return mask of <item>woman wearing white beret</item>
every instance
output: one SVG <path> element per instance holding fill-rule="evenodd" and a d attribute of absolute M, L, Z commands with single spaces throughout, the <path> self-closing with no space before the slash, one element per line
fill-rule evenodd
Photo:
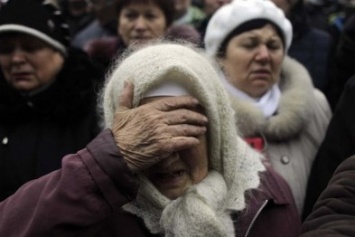
<path fill-rule="evenodd" d="M 270 1 L 258 0 L 236 0 L 219 9 L 210 20 L 204 40 L 207 53 L 218 61 L 222 67 L 220 77 L 224 84 L 233 106 L 237 120 L 237 126 L 243 136 L 253 147 L 266 155 L 271 165 L 288 183 L 291 189 L 300 214 L 302 210 L 309 171 L 318 148 L 324 136 L 331 114 L 329 106 L 323 94 L 313 87 L 309 73 L 301 64 L 287 56 L 287 51 L 290 46 L 292 37 L 292 26 L 281 10 Z"/>

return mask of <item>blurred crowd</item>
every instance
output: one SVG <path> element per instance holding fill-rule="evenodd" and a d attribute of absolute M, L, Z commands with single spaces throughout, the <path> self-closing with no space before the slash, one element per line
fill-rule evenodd
<path fill-rule="evenodd" d="M 293 35 L 292 44 L 288 52 L 289 56 L 296 59 L 306 67 L 311 76 L 314 86 L 325 94 L 332 108 L 334 108 L 347 80 L 353 73 L 351 57 L 352 31 L 354 23 L 353 14 L 355 7 L 352 0 L 316 0 L 304 1 L 294 0 L 290 1 L 282 0 L 275 0 L 274 3 L 283 10 L 293 27 Z M 87 52 L 91 58 L 102 64 L 106 68 L 113 57 L 124 48 L 128 46 L 124 39 L 126 33 L 123 28 L 126 23 L 120 23 L 120 16 L 113 0 L 51 0 L 60 9 L 69 26 L 70 45 L 83 50 Z M 188 40 L 203 47 L 203 40 L 207 25 L 214 12 L 223 5 L 230 2 L 230 0 L 175 0 L 172 7 L 167 4 L 159 5 L 168 21 L 164 29 L 156 29 L 159 25 L 144 26 L 142 31 L 152 31 L 155 37 L 170 36 L 175 39 L 181 39 Z M 0 5 L 6 4 L 7 0 L 1 0 Z"/>
<path fill-rule="evenodd" d="M 162 41 L 198 49 L 210 59 L 219 79 L 228 96 L 224 111 L 205 112 L 209 120 L 217 113 L 228 121 L 232 119 L 240 138 L 252 149 L 263 155 L 261 162 L 268 175 L 261 176 L 262 190 L 271 195 L 273 204 L 265 204 L 268 208 L 260 217 L 251 236 L 268 236 L 264 226 L 284 225 L 278 236 L 320 236 L 325 236 L 321 230 L 327 213 L 322 206 L 343 209 L 348 203 L 339 208 L 333 206 L 333 200 L 341 200 L 335 181 L 348 169 L 355 170 L 351 156 L 355 154 L 355 113 L 353 107 L 355 100 L 355 0 L 349 0 L 0 0 L 0 209 L 12 214 L 8 207 L 22 199 L 20 195 L 28 194 L 25 189 L 16 196 L 18 188 L 30 181 L 48 175 L 64 166 L 63 157 L 76 152 L 95 142 L 105 128 L 111 129 L 121 155 L 143 163 L 139 158 L 147 156 L 142 149 L 139 157 L 116 139 L 114 126 L 103 119 L 109 109 L 115 113 L 117 105 L 106 106 L 115 99 L 114 92 L 103 98 L 102 94 L 110 80 L 114 79 L 116 69 L 136 84 L 142 98 L 134 97 L 135 104 L 144 98 L 145 88 L 138 73 L 140 65 L 149 76 L 157 76 L 145 86 L 157 86 L 160 77 L 148 72 L 163 70 L 170 58 L 164 56 L 174 53 L 157 48 L 162 63 L 155 64 L 154 50 L 144 58 L 135 58 L 136 66 L 119 71 L 119 65 L 136 52 Z M 202 71 L 194 72 L 192 63 L 182 74 L 192 79 L 186 83 L 198 84 L 198 93 L 213 93 L 198 83 L 193 77 L 199 73 L 207 80 Z M 264 83 L 247 83 L 251 75 L 264 78 L 271 74 L 272 80 Z M 144 223 L 151 233 L 160 233 L 148 219 L 143 216 Z M 232 111 L 233 119 L 224 115 L 225 111 Z M 230 150 L 218 147 L 220 155 Z M 256 200 L 252 199 L 251 203 L 259 201 L 259 193 L 254 193 Z M 116 85 L 121 94 L 130 93 Z M 213 104 L 222 103 L 212 95 Z M 181 62 L 190 60 L 182 53 Z M 136 215 L 137 207 L 133 205 L 131 212 Z M 248 215 L 242 212 L 234 220 Z M 0 234 L 8 232 L 0 225 Z M 91 174 L 93 168 L 84 162 Z M 291 217 L 282 221 L 283 214 Z M 208 65 L 196 63 L 200 68 Z M 249 185 L 245 190 L 256 187 Z M 333 218 L 339 221 L 340 215 Z M 273 215 L 276 222 L 270 221 Z"/>

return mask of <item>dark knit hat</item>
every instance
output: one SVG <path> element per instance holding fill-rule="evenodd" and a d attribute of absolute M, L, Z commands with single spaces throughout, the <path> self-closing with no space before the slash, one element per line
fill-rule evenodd
<path fill-rule="evenodd" d="M 16 32 L 28 34 L 38 38 L 44 41 L 65 55 L 70 42 L 69 33 L 69 28 L 64 19 L 61 13 L 61 11 L 51 4 L 40 0 L 9 0 L 5 6 L 0 9 L 0 34 L 11 32 Z"/>

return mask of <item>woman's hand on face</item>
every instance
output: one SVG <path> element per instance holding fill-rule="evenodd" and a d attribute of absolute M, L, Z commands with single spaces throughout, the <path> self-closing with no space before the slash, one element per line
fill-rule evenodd
<path fill-rule="evenodd" d="M 184 149 L 188 149 L 200 143 L 198 137 L 206 132 L 207 118 L 200 113 L 190 110 L 197 107 L 199 103 L 197 100 L 190 96 L 165 97 L 142 105 L 136 108 L 132 108 L 133 94 L 133 83 L 127 82 L 119 99 L 119 109 L 116 113 L 112 129 L 113 134 L 117 144 L 121 151 L 130 169 L 135 172 L 145 169 L 168 157 L 173 153 Z"/>

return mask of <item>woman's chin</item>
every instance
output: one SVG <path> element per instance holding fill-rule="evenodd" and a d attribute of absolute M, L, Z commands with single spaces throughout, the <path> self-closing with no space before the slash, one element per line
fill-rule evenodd
<path fill-rule="evenodd" d="M 22 81 L 18 82 L 14 83 L 13 82 L 12 87 L 19 91 L 27 92 L 30 91 L 35 90 L 38 86 L 33 84 L 33 83 L 25 81 Z"/>
<path fill-rule="evenodd" d="M 187 174 L 183 174 L 176 176 L 172 177 L 168 177 L 162 178 L 158 180 L 154 180 L 154 184 L 162 194 L 172 200 L 177 198 L 184 194 L 185 191 L 191 186 L 191 182 L 189 179 Z"/>
<path fill-rule="evenodd" d="M 255 81 L 253 84 L 253 86 L 249 92 L 248 94 L 255 98 L 259 98 L 261 97 L 270 90 L 271 86 L 269 82 L 263 81 Z"/>
<path fill-rule="evenodd" d="M 152 41 L 152 39 L 148 38 L 139 38 L 141 39 L 136 39 L 131 41 L 129 45 L 130 48 L 135 50 L 140 48 L 146 45 Z"/>
<path fill-rule="evenodd" d="M 169 189 L 160 191 L 164 196 L 171 200 L 174 200 L 182 196 L 190 186 L 184 186 L 186 187 L 181 187 L 173 189 Z"/>

